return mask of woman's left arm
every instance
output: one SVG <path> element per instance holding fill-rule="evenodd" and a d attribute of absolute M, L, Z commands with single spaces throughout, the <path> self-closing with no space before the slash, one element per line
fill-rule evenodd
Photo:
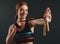
<path fill-rule="evenodd" d="M 46 21 L 42 18 L 38 18 L 40 19 L 34 19 L 29 21 L 29 24 L 32 26 L 39 25 L 43 25 Z"/>
<path fill-rule="evenodd" d="M 35 24 L 42 25 L 46 23 L 46 20 L 49 24 L 50 23 L 52 18 L 51 13 L 51 11 L 49 7 L 47 7 L 44 14 L 43 18 L 39 18 L 34 20 L 30 20 L 30 22 L 33 26 L 37 25 Z"/>

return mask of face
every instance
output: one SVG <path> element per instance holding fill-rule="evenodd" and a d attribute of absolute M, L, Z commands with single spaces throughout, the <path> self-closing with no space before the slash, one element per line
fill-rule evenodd
<path fill-rule="evenodd" d="M 18 10 L 18 18 L 26 18 L 28 14 L 28 7 L 26 5 L 22 5 Z"/>

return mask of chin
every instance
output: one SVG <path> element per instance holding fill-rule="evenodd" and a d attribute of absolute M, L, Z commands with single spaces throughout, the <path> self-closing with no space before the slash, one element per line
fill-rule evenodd
<path fill-rule="evenodd" d="M 28 17 L 26 16 L 22 17 L 24 18 Z"/>
<path fill-rule="evenodd" d="M 22 17 L 22 19 L 25 19 L 27 17 Z"/>

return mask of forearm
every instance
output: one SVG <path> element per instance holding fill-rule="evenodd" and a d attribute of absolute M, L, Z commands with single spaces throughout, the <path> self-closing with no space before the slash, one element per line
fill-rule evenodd
<path fill-rule="evenodd" d="M 47 21 L 42 18 L 38 18 L 40 19 L 32 20 L 31 23 L 33 25 L 42 25 Z"/>
<path fill-rule="evenodd" d="M 43 19 L 38 19 L 34 22 L 38 25 L 43 25 L 45 22 L 45 20 Z"/>
<path fill-rule="evenodd" d="M 11 34 L 7 36 L 6 40 L 6 44 L 12 44 L 13 38 L 14 40 L 15 32 L 12 32 Z"/>

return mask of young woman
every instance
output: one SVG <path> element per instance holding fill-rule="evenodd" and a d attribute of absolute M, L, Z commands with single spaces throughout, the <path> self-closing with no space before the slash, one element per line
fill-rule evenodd
<path fill-rule="evenodd" d="M 21 3 L 17 3 L 16 6 L 16 16 L 15 14 L 16 23 L 15 23 L 11 25 L 10 26 L 8 32 L 8 34 L 6 38 L 6 44 L 12 44 L 13 40 L 15 40 L 16 44 L 33 44 L 34 36 L 33 38 L 34 30 L 34 26 L 38 24 L 38 25 L 42 24 L 43 26 L 45 22 L 44 18 L 34 19 L 35 20 L 28 19 L 26 18 L 28 14 L 28 4 L 25 2 L 19 2 Z M 51 22 L 51 15 L 50 11 L 51 13 L 50 8 L 47 8 L 45 12 L 44 17 L 45 17 L 49 20 L 46 21 Z"/>

